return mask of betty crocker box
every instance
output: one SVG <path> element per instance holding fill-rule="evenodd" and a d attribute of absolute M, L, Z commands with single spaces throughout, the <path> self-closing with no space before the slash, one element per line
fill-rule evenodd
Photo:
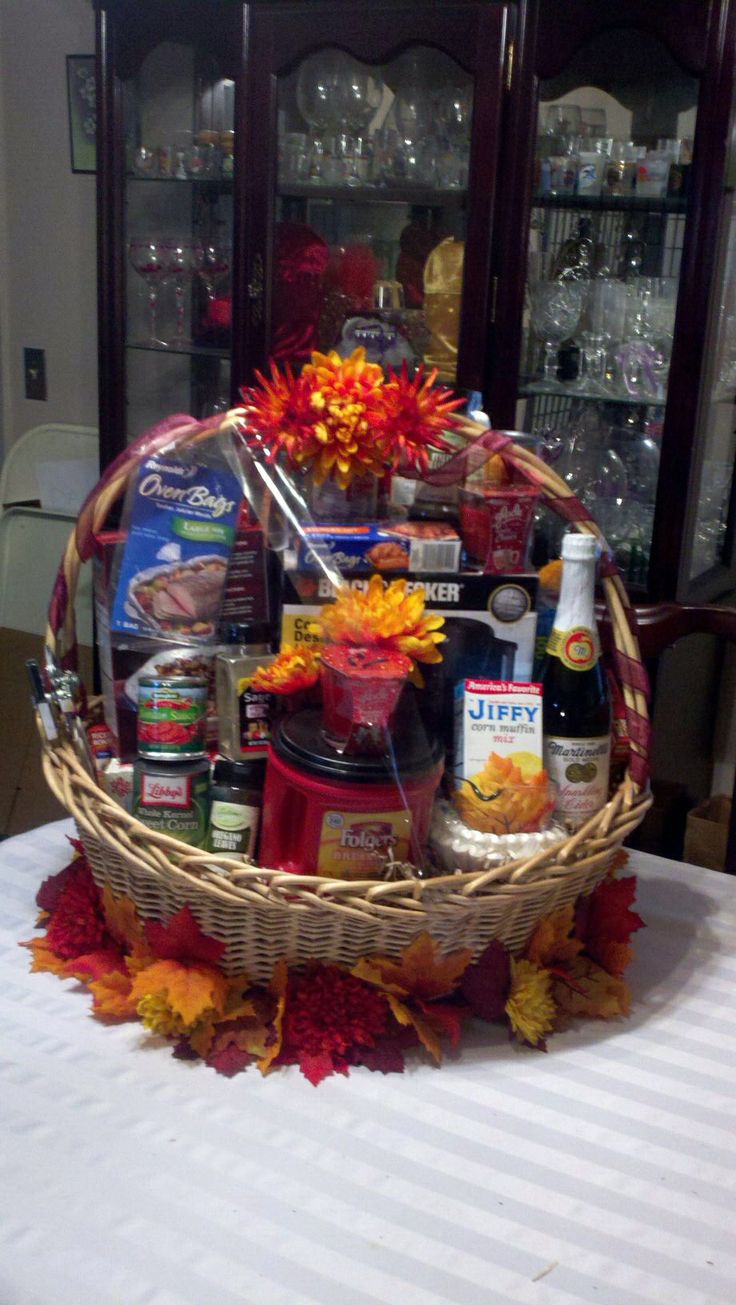
<path fill-rule="evenodd" d="M 472 573 L 453 574 L 435 573 L 419 574 L 410 572 L 404 576 L 411 590 L 424 589 L 427 611 L 444 616 L 446 641 L 440 646 L 447 673 L 455 680 L 468 677 L 526 681 L 532 678 L 536 625 L 535 601 L 538 585 L 536 574 L 507 576 Z M 327 579 L 305 570 L 284 573 L 281 643 L 297 644 L 316 641 L 317 637 L 308 628 L 318 614 L 321 606 L 334 598 L 334 590 Z M 347 577 L 346 583 L 355 588 L 367 588 L 368 577 Z"/>

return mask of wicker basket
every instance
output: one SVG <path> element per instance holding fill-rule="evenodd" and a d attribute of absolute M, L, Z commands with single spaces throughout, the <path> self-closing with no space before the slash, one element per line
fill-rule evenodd
<path fill-rule="evenodd" d="M 603 580 L 615 648 L 614 656 L 626 706 L 632 745 L 631 766 L 613 799 L 572 836 L 530 858 L 477 873 L 461 873 L 440 878 L 353 882 L 265 869 L 234 858 L 197 851 L 178 841 L 153 832 L 127 813 L 94 784 L 69 744 L 44 748 L 43 766 L 51 790 L 74 817 L 97 884 L 133 898 L 142 917 L 164 920 L 188 903 L 205 933 L 226 944 L 222 965 L 227 973 L 247 972 L 255 982 L 267 979 L 276 960 L 284 956 L 291 965 L 321 958 L 350 966 L 367 953 L 397 954 L 422 931 L 430 932 L 445 953 L 468 946 L 477 954 L 495 937 L 514 951 L 522 947 L 540 918 L 590 892 L 605 875 L 616 851 L 639 823 L 651 802 L 647 792 L 648 721 L 645 685 L 631 609 L 621 580 L 612 566 Z M 110 467 L 85 504 L 65 552 L 50 610 L 48 642 L 60 657 L 69 657 L 75 646 L 73 603 L 80 566 L 92 556 L 92 534 L 102 528 L 110 509 L 141 461 L 151 453 L 152 436 L 168 446 L 196 443 L 229 425 L 231 416 L 196 425 L 191 419 L 172 419 L 128 450 Z M 503 432 L 484 432 L 472 422 L 464 422 L 461 432 L 501 452 L 522 476 L 538 484 L 546 501 L 579 529 L 603 539 L 598 529 L 567 487 L 547 466 Z"/>

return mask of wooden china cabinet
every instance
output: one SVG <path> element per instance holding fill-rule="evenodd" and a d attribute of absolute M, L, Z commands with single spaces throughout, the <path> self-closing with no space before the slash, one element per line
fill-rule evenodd
<path fill-rule="evenodd" d="M 603 525 L 631 587 L 654 598 L 719 596 L 736 587 L 733 535 L 736 366 L 736 269 L 732 124 L 735 13 L 731 0 L 497 0 L 264 1 L 200 0 L 94 0 L 97 12 L 100 427 L 104 463 L 159 418 L 177 410 L 204 416 L 228 406 L 271 356 L 298 369 L 314 347 L 349 351 L 359 342 L 380 362 L 436 363 L 444 380 L 462 391 L 480 391 L 494 426 L 531 431 Z M 548 283 L 556 279 L 579 313 L 550 323 Z M 542 527 L 539 547 L 556 545 Z"/>

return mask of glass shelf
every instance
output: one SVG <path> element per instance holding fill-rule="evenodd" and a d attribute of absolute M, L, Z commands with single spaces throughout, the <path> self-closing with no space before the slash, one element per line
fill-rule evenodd
<path fill-rule="evenodd" d="M 533 207 L 538 207 L 596 211 L 685 214 L 687 206 L 687 198 L 683 196 L 664 196 L 659 198 L 641 197 L 635 195 L 625 196 L 602 195 L 598 196 L 572 195 L 553 195 L 544 193 L 535 195 L 532 200 Z"/>
<path fill-rule="evenodd" d="M 126 343 L 126 349 L 141 352 L 162 354 L 170 357 L 183 356 L 198 356 L 222 359 L 230 359 L 230 350 L 219 347 L 199 345 L 194 343 L 182 345 L 162 343 L 158 345 L 134 341 Z"/>
<path fill-rule="evenodd" d="M 354 203 L 388 203 L 432 207 L 463 206 L 467 200 L 467 191 L 459 189 L 438 189 L 419 186 L 343 186 L 311 185 L 307 183 L 288 183 L 278 186 L 277 195 L 282 198 L 291 199 L 327 200 Z"/>
<path fill-rule="evenodd" d="M 519 390 L 519 396 L 523 398 L 541 396 L 576 399 L 593 402 L 619 405 L 632 407 L 663 408 L 665 404 L 665 398 L 655 399 L 642 396 L 634 397 L 627 394 L 605 393 L 582 390 L 561 384 L 556 386 L 547 384 L 543 381 L 535 382 L 529 381 L 523 383 Z"/>
<path fill-rule="evenodd" d="M 155 176 L 141 176 L 135 173 L 130 172 L 126 174 L 126 182 L 182 187 L 186 185 L 192 185 L 199 188 L 216 188 L 227 192 L 232 191 L 233 183 L 233 177 L 188 177 L 184 178 Z"/>

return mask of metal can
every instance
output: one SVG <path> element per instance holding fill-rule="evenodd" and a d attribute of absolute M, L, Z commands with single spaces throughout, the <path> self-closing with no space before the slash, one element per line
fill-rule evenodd
<path fill-rule="evenodd" d="M 145 758 L 175 761 L 181 759 L 203 757 L 206 752 L 207 680 L 198 676 L 164 677 L 139 677 L 138 686 L 137 746 L 139 755 Z"/>
<path fill-rule="evenodd" d="M 208 828 L 209 814 L 210 768 L 208 758 L 171 764 L 143 759 L 136 760 L 133 770 L 133 795 L 132 814 L 150 829 L 182 841 L 196 847 L 204 847 Z"/>

